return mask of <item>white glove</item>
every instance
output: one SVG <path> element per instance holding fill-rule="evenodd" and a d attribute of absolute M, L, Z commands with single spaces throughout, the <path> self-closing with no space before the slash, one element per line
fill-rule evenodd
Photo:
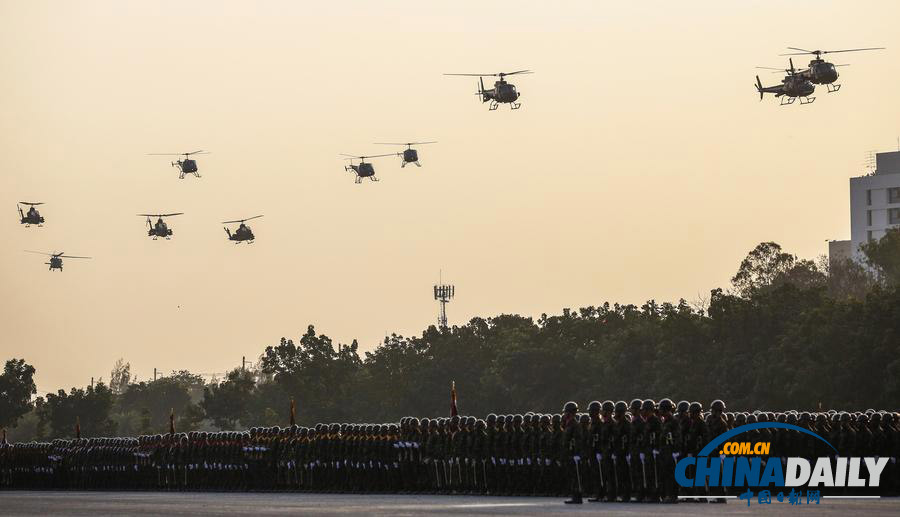
<path fill-rule="evenodd" d="M 581 458 L 579 455 L 575 455 L 574 454 L 573 459 L 576 463 L 580 462 Z"/>

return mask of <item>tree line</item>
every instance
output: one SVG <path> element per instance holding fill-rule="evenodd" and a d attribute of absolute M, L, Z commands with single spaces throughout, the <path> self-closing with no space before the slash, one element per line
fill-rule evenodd
<path fill-rule="evenodd" d="M 130 435 L 167 432 L 170 412 L 175 411 L 178 431 L 242 429 L 253 426 L 287 425 L 291 398 L 297 402 L 297 423 L 397 421 L 401 416 L 443 416 L 449 412 L 449 382 L 456 381 L 462 413 L 557 412 L 565 400 L 622 399 L 641 397 L 699 400 L 725 399 L 731 409 L 895 408 L 900 398 L 900 228 L 863 247 L 864 262 L 799 259 L 771 241 L 759 244 L 742 261 L 728 289 L 714 289 L 706 300 L 693 303 L 648 301 L 642 305 L 606 303 L 534 318 L 511 314 L 474 319 L 461 326 L 425 329 L 420 336 L 389 335 L 374 350 L 360 354 L 358 342 L 337 343 L 311 326 L 298 339 L 282 338 L 279 343 L 266 346 L 254 367 L 232 369 L 223 379 L 210 382 L 185 370 L 152 381 L 132 382 L 129 364 L 119 360 L 108 382 L 35 397 L 34 368 L 21 359 L 9 359 L 0 378 L 0 426 L 8 427 L 11 439 L 22 440 L 74 437 L 76 421 L 83 436 Z"/>

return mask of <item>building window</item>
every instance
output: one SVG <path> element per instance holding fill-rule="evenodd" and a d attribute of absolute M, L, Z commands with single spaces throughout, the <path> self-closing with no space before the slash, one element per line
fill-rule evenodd
<path fill-rule="evenodd" d="M 893 225 L 894 224 L 900 224 L 900 208 L 893 208 L 888 210 L 888 214 L 889 224 Z"/>
<path fill-rule="evenodd" d="M 895 188 L 888 188 L 888 203 L 900 203 L 900 186 Z"/>
<path fill-rule="evenodd" d="M 871 190 L 867 190 L 867 205 L 870 206 L 871 206 L 872 202 L 872 192 Z"/>
<path fill-rule="evenodd" d="M 868 226 L 872 226 L 872 212 L 871 210 L 867 210 L 867 224 Z"/>

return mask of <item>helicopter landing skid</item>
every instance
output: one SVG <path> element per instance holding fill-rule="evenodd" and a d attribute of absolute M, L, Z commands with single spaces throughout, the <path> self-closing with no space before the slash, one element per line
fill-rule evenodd
<path fill-rule="evenodd" d="M 832 84 L 827 84 L 826 86 L 828 93 L 832 93 L 836 92 L 840 90 L 841 86 L 842 85 L 838 84 L 830 83 Z"/>

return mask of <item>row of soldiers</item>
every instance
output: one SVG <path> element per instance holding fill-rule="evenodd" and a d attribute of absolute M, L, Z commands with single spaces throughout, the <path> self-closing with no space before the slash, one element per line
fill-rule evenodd
<path fill-rule="evenodd" d="M 593 401 L 582 414 L 575 402 L 568 402 L 559 414 L 488 415 L 483 420 L 470 416 L 427 418 L 406 417 L 393 424 L 318 424 L 313 427 L 259 427 L 244 431 L 174 433 L 134 438 L 94 438 L 60 439 L 47 443 L 0 443 L 0 488 L 58 489 L 241 490 L 286 490 L 320 492 L 357 492 L 526 495 L 556 496 L 571 492 L 570 503 L 580 503 L 584 494 L 592 501 L 673 502 L 687 498 L 702 500 L 726 495 L 722 488 L 681 488 L 674 482 L 677 459 L 697 454 L 712 438 L 734 427 L 755 422 L 784 422 L 811 430 L 834 445 L 842 456 L 879 456 L 892 458 L 882 477 L 882 493 L 896 493 L 900 487 L 900 470 L 895 462 L 900 450 L 900 419 L 896 413 L 870 410 L 863 412 L 727 412 L 723 401 L 714 401 L 706 412 L 699 402 L 636 399 L 631 402 Z M 815 458 L 834 454 L 823 442 L 796 430 L 766 428 L 746 432 L 741 441 L 771 443 L 771 456 Z"/>

